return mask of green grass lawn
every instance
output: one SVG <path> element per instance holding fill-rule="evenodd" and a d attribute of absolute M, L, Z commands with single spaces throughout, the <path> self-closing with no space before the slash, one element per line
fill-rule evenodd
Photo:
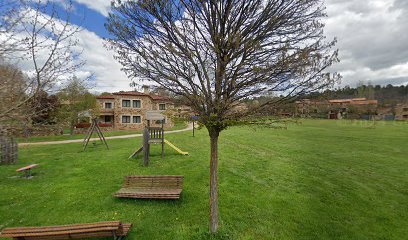
<path fill-rule="evenodd" d="M 219 174 L 220 233 L 214 236 L 208 235 L 209 191 L 209 140 L 206 130 L 197 131 L 194 138 L 187 132 L 166 135 L 167 139 L 183 150 L 189 152 L 191 156 L 181 156 L 167 146 L 165 159 L 160 159 L 160 146 L 153 146 L 150 167 L 143 167 L 141 159 L 127 160 L 132 151 L 141 144 L 141 138 L 109 140 L 110 150 L 105 150 L 103 145 L 91 146 L 83 153 L 80 143 L 61 145 L 35 146 L 20 148 L 20 164 L 12 166 L 0 166 L 0 228 L 17 226 L 48 225 L 92 222 L 117 219 L 134 224 L 128 239 L 345 239 L 407 239 L 408 233 L 408 123 L 378 122 L 375 126 L 371 122 L 351 121 L 307 120 L 297 125 L 289 125 L 287 130 L 240 128 L 232 128 L 223 132 L 220 137 Z M 117 199 L 111 194 L 120 188 L 124 175 L 139 175 L 185 175 L 185 182 L 182 197 L 179 201 L 168 201 Z M 15 169 L 31 163 L 40 163 L 39 167 L 34 169 L 35 177 L 28 180 L 16 177 Z"/>
<path fill-rule="evenodd" d="M 37 136 L 25 138 L 23 137 L 17 138 L 17 142 L 20 143 L 34 142 L 53 141 L 71 140 L 78 139 L 83 139 L 85 136 L 85 134 L 81 134 L 69 135 L 69 130 L 64 129 L 64 135 L 50 136 Z M 143 131 L 133 130 L 116 130 L 118 131 L 113 131 L 103 132 L 105 137 L 116 136 L 135 134 L 143 133 L 141 132 Z M 167 130 L 178 130 L 183 129 L 187 127 L 187 123 L 183 122 L 176 122 L 173 128 Z M 93 137 L 98 138 L 97 134 L 95 133 L 94 132 Z"/>

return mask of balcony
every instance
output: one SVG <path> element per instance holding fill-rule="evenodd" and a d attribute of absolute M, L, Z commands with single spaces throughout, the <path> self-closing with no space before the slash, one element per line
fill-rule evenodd
<path fill-rule="evenodd" d="M 89 128 L 91 125 L 91 123 L 79 123 L 74 126 L 77 128 Z M 111 123 L 98 123 L 98 126 L 101 127 L 113 127 L 113 124 Z"/>
<path fill-rule="evenodd" d="M 113 115 L 114 111 L 114 109 L 112 108 L 101 108 L 100 110 L 100 114 L 103 115 L 110 114 L 108 115 Z"/>

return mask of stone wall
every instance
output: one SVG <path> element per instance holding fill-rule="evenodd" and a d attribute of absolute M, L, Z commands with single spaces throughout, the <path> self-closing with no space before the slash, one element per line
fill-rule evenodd
<path fill-rule="evenodd" d="M 395 120 L 403 120 L 408 121 L 408 104 L 398 104 L 395 108 Z"/>
<path fill-rule="evenodd" d="M 6 130 L 9 136 L 18 137 L 22 137 L 43 136 L 51 136 L 62 135 L 63 133 L 63 129 L 61 126 L 57 125 L 34 125 L 25 127 L 23 126 L 14 126 L 8 125 L 10 126 L 3 126 Z"/>
<path fill-rule="evenodd" d="M 87 132 L 89 128 L 90 127 L 85 127 L 87 128 L 75 128 L 74 131 L 75 134 L 82 134 L 87 133 Z M 113 127 L 100 127 L 100 130 L 103 132 L 113 131 L 114 130 Z"/>

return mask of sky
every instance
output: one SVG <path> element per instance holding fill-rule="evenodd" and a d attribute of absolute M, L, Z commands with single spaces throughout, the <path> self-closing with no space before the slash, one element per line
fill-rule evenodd
<path fill-rule="evenodd" d="M 325 0 L 326 11 L 329 17 L 325 20 L 326 25 L 324 30 L 328 40 L 337 38 L 336 46 L 339 50 L 340 63 L 335 64 L 330 70 L 339 72 L 342 76 L 341 86 L 347 85 L 354 87 L 362 83 L 366 84 L 381 85 L 391 84 L 395 85 L 408 84 L 408 0 Z M 80 45 L 83 49 L 82 57 L 86 62 L 83 71 L 93 73 L 95 82 L 93 91 L 97 92 L 127 90 L 131 90 L 129 84 L 131 80 L 120 70 L 121 66 L 113 57 L 114 53 L 104 48 L 104 39 L 110 36 L 104 27 L 104 23 L 110 8 L 110 0 L 73 0 L 74 8 L 72 14 L 77 17 L 72 18 L 72 24 L 80 24 L 84 29 L 77 36 Z M 52 0 L 58 5 L 65 0 Z"/>

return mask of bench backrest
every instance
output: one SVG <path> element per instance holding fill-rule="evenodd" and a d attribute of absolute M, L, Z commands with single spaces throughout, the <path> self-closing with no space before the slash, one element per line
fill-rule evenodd
<path fill-rule="evenodd" d="M 80 224 L 65 225 L 53 226 L 29 227 L 19 227 L 7 228 L 2 231 L 0 236 L 3 237 L 16 238 L 21 237 L 27 239 L 35 238 L 38 239 L 67 239 L 76 238 L 99 237 L 107 237 L 115 235 L 122 231 L 120 228 L 121 226 L 121 221 L 108 221 L 107 222 L 103 222 Z"/>
<path fill-rule="evenodd" d="M 125 179 L 123 187 L 127 188 L 130 187 L 138 188 L 155 189 L 182 189 L 183 181 L 184 177 L 182 176 L 129 176 L 125 178 Z"/>

